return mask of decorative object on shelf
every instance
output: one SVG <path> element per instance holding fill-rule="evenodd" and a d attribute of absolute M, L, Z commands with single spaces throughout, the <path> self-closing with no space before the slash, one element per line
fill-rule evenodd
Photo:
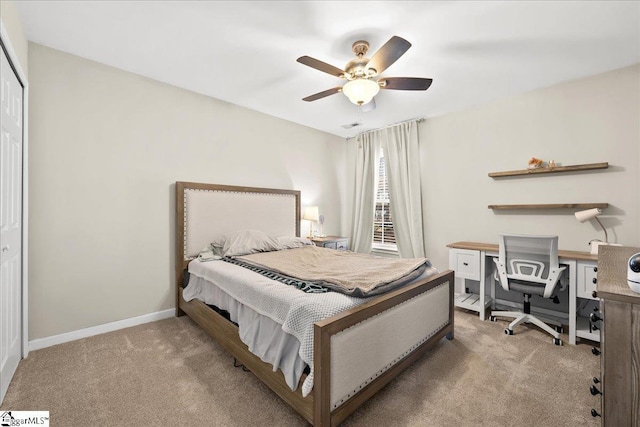
<path fill-rule="evenodd" d="M 528 160 L 528 168 L 531 169 L 536 169 L 542 167 L 543 162 L 544 161 L 535 157 L 533 157 Z"/>
<path fill-rule="evenodd" d="M 552 168 L 550 163 L 545 169 L 541 167 L 533 169 L 516 170 L 495 172 L 488 173 L 488 177 L 497 178 L 516 176 L 530 176 L 551 173 L 576 172 L 598 169 L 607 169 L 609 165 L 607 161 L 599 163 L 575 165 L 563 166 L 556 165 Z"/>
<path fill-rule="evenodd" d="M 630 257 L 627 264 L 628 268 L 628 272 L 627 277 L 629 287 L 635 292 L 640 293 L 640 252 L 635 254 Z"/>
<path fill-rule="evenodd" d="M 309 238 L 314 237 L 313 230 L 313 223 L 319 221 L 319 211 L 318 206 L 306 206 L 302 219 L 310 222 L 309 229 Z"/>
<path fill-rule="evenodd" d="M 555 166 L 557 166 L 555 161 L 554 160 L 550 160 L 548 163 L 547 167 L 550 169 L 553 169 L 557 167 Z"/>

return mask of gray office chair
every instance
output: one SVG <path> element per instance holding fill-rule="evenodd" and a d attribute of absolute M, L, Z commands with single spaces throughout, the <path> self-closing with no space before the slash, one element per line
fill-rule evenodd
<path fill-rule="evenodd" d="M 497 317 L 510 317 L 515 319 L 505 330 L 505 334 L 513 336 L 513 328 L 519 324 L 525 322 L 534 324 L 553 336 L 553 344 L 562 345 L 560 338 L 561 326 L 559 325 L 555 330 L 537 317 L 530 314 L 530 298 L 534 295 L 553 299 L 557 304 L 558 300 L 555 295 L 566 267 L 559 266 L 558 257 L 558 236 L 540 236 L 500 234 L 499 259 L 494 259 L 497 269 L 498 279 L 503 289 L 523 293 L 524 297 L 523 312 L 502 311 L 492 312 L 490 319 L 495 322 Z"/>

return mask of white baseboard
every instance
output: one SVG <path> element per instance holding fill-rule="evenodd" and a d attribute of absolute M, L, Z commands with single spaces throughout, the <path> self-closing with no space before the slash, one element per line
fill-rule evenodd
<path fill-rule="evenodd" d="M 61 334 L 29 341 L 29 352 L 59 344 L 118 330 L 142 324 L 164 319 L 169 318 L 175 315 L 175 309 L 170 309 L 144 315 L 87 328 Z"/>

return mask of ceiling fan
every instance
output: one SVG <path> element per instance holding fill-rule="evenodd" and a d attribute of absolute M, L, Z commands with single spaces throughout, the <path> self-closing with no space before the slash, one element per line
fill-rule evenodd
<path fill-rule="evenodd" d="M 408 77 L 380 77 L 380 74 L 395 62 L 411 47 L 411 43 L 401 37 L 393 36 L 370 58 L 365 57 L 369 48 L 369 42 L 361 40 L 354 42 L 351 48 L 357 57 L 346 64 L 344 70 L 308 56 L 302 56 L 296 61 L 318 70 L 347 80 L 344 86 L 332 88 L 303 98 L 304 101 L 314 101 L 337 93 L 342 92 L 355 104 L 362 106 L 376 101 L 372 98 L 382 89 L 401 90 L 428 90 L 433 79 Z M 375 108 L 375 103 L 365 110 L 369 111 Z"/>

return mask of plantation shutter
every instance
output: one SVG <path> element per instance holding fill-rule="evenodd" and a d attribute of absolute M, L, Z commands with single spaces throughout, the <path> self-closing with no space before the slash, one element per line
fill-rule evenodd
<path fill-rule="evenodd" d="M 382 149 L 378 163 L 377 184 L 375 199 L 374 225 L 373 236 L 373 246 L 379 248 L 397 250 L 393 224 L 391 216 L 390 207 L 389 189 L 384 156 Z"/>

